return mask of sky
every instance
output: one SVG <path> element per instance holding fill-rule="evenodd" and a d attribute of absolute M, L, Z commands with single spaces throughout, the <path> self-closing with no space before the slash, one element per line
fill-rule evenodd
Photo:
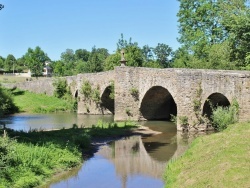
<path fill-rule="evenodd" d="M 18 58 L 22 57 L 27 51 L 29 47 L 33 49 L 38 45 L 53 60 L 59 60 L 61 53 L 66 51 L 66 49 L 84 49 L 91 51 L 92 47 L 108 49 L 110 54 L 115 52 L 117 43 L 122 33 L 127 41 L 131 37 L 133 42 L 137 42 L 140 47 L 147 45 L 154 47 L 159 43 L 165 43 L 175 50 L 181 45 L 177 42 L 178 34 L 178 24 L 176 15 L 179 8 L 179 2 L 175 0 L 83 0 L 0 0 L 0 4 L 4 4 L 4 8 L 0 12 L 0 55 L 6 58 L 9 53 Z"/>

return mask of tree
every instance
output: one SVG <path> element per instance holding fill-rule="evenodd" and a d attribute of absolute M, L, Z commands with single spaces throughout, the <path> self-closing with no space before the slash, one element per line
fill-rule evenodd
<path fill-rule="evenodd" d="M 28 50 L 24 56 L 25 62 L 30 70 L 33 76 L 37 77 L 42 75 L 43 68 L 45 64 L 45 61 L 50 61 L 50 59 L 44 51 L 38 46 L 34 49 L 34 50 L 30 48 Z"/>
<path fill-rule="evenodd" d="M 81 60 L 87 62 L 90 55 L 90 52 L 84 49 L 79 49 L 75 51 L 75 60 Z"/>
<path fill-rule="evenodd" d="M 105 71 L 109 70 L 113 70 L 115 68 L 113 67 L 120 66 L 121 55 L 119 51 L 116 51 L 116 53 L 111 55 L 107 57 L 104 63 L 104 69 Z"/>
<path fill-rule="evenodd" d="M 153 49 L 155 50 L 153 50 L 157 58 L 157 60 L 162 66 L 162 67 L 166 68 L 171 66 L 170 63 L 169 56 L 172 55 L 172 48 L 167 45 L 162 43 L 158 43 L 158 45 Z"/>
<path fill-rule="evenodd" d="M 142 48 L 142 52 L 144 57 L 144 61 L 149 62 L 147 61 L 153 60 L 154 56 L 153 52 L 153 48 L 148 46 L 149 45 L 144 45 Z"/>
<path fill-rule="evenodd" d="M 4 67 L 5 57 L 4 59 L 1 55 L 0 58 L 0 69 L 4 69 Z"/>
<path fill-rule="evenodd" d="M 99 72 L 103 71 L 103 62 L 104 60 L 100 57 L 102 57 L 98 52 L 98 48 L 97 50 L 95 46 L 92 49 L 92 50 L 87 63 L 85 67 L 85 71 L 83 72 Z"/>
<path fill-rule="evenodd" d="M 247 63 L 245 60 L 246 57 L 248 52 L 250 52 L 250 10 L 249 3 L 250 1 L 244 0 L 223 0 L 219 0 L 219 4 L 221 11 L 222 23 L 228 33 L 228 38 L 229 44 L 231 48 L 231 52 L 230 57 L 231 61 L 235 61 L 237 66 L 240 67 L 245 67 Z"/>
<path fill-rule="evenodd" d="M 11 54 L 9 54 L 5 60 L 4 65 L 5 72 L 6 70 L 8 72 L 13 71 L 14 73 L 14 66 L 16 65 L 16 61 L 17 62 L 15 57 Z"/>
<path fill-rule="evenodd" d="M 179 29 L 180 37 L 178 40 L 183 44 L 182 49 L 184 48 L 190 56 L 189 58 L 194 62 L 201 63 L 203 67 L 214 68 L 243 68 L 247 65 L 245 59 L 247 54 L 250 50 L 250 23 L 249 0 L 180 0 L 180 9 L 177 15 L 179 18 Z M 178 66 L 182 64 L 180 61 L 175 58 L 175 63 L 178 63 Z M 224 52 L 223 48 L 229 50 L 225 53 L 216 53 L 219 51 Z M 188 62 L 189 65 L 193 64 L 193 68 L 199 66 L 191 62 Z M 226 65 L 224 61 L 228 61 Z"/>
<path fill-rule="evenodd" d="M 74 62 L 75 60 L 75 55 L 73 50 L 71 49 L 66 49 L 66 51 L 62 53 L 61 54 L 61 60 L 65 62 L 65 63 Z"/>

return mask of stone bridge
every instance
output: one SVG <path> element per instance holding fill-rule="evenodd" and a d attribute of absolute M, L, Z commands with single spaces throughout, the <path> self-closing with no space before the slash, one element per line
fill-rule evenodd
<path fill-rule="evenodd" d="M 250 119 L 250 72 L 246 71 L 205 70 L 183 69 L 159 69 L 145 68 L 123 67 L 116 67 L 114 71 L 91 74 L 81 74 L 77 76 L 77 89 L 81 92 L 82 83 L 86 80 L 90 82 L 92 88 L 97 88 L 100 92 L 100 102 L 98 103 L 89 100 L 80 92 L 78 92 L 79 103 L 78 104 L 78 113 L 83 114 L 87 113 L 92 114 L 104 114 L 113 113 L 115 121 L 130 120 L 169 120 L 171 114 L 178 116 L 187 116 L 191 125 L 196 119 L 194 108 L 195 101 L 201 104 L 200 107 L 201 113 L 211 116 L 211 110 L 209 102 L 215 106 L 229 106 L 234 97 L 240 105 L 239 117 L 240 121 L 245 121 Z M 114 84 L 114 100 L 109 97 L 111 90 L 112 81 Z M 181 131 L 180 122 L 177 122 L 177 129 Z"/>
<path fill-rule="evenodd" d="M 71 89 L 73 96 L 78 98 L 78 114 L 114 114 L 115 121 L 132 120 L 169 120 L 171 114 L 178 116 L 187 116 L 190 124 L 197 120 L 194 109 L 194 103 L 200 103 L 200 113 L 210 115 L 211 111 L 210 104 L 222 106 L 229 106 L 233 99 L 235 98 L 239 104 L 240 108 L 239 115 L 239 121 L 245 121 L 250 120 L 250 72 L 246 71 L 205 70 L 185 69 L 164 69 L 144 68 L 120 66 L 115 68 L 115 70 L 106 72 L 81 74 L 71 77 L 67 77 L 67 82 Z M 16 86 L 21 88 L 51 94 L 53 93 L 52 79 L 38 82 L 28 82 Z M 90 90 L 93 94 L 87 95 L 83 88 L 84 83 L 91 86 Z M 177 117 L 177 129 L 181 130 L 180 122 Z"/>

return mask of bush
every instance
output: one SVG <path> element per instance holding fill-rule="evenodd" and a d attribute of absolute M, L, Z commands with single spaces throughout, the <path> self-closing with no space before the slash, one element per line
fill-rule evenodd
<path fill-rule="evenodd" d="M 226 129 L 229 124 L 232 124 L 237 122 L 238 120 L 238 115 L 239 107 L 238 102 L 234 99 L 231 105 L 232 106 L 227 107 L 223 107 L 219 106 L 219 107 L 213 109 L 211 119 L 212 117 L 212 124 L 214 128 L 220 131 Z"/>
<path fill-rule="evenodd" d="M 65 79 L 58 79 L 53 82 L 53 86 L 55 87 L 54 94 L 54 96 L 58 98 L 62 98 L 67 92 L 67 83 Z"/>
<path fill-rule="evenodd" d="M 89 98 L 91 95 L 92 89 L 89 81 L 84 81 L 82 85 L 81 90 L 80 92 L 84 95 L 86 99 L 90 99 Z"/>
<path fill-rule="evenodd" d="M 13 99 L 13 97 L 11 91 L 3 88 L 0 85 L 0 118 L 3 115 L 7 114 L 11 114 L 19 111 L 18 107 L 14 104 Z"/>

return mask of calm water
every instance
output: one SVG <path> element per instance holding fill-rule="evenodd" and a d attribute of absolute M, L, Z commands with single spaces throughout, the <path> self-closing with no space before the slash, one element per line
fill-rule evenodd
<path fill-rule="evenodd" d="M 190 141 L 187 136 L 177 132 L 176 127 L 173 123 L 161 121 L 154 121 L 152 122 L 142 122 L 142 124 L 154 130 L 162 132 L 161 134 L 149 137 L 133 136 L 102 145 L 93 157 L 84 162 L 81 167 L 72 170 L 45 187 L 56 188 L 98 188 L 141 188 L 160 188 L 165 186 L 162 178 L 167 162 L 172 158 L 177 157 L 185 151 Z M 80 115 L 74 114 L 54 114 L 36 115 L 20 114 L 5 118 L 3 121 L 7 124 L 7 127 L 15 129 L 28 131 L 30 129 L 57 129 L 71 127 L 75 123 L 79 125 L 89 126 L 96 123 L 100 118 L 104 121 L 113 121 L 113 116 Z"/>
<path fill-rule="evenodd" d="M 99 121 L 97 120 L 102 120 L 106 122 L 112 122 L 113 120 L 113 116 L 111 115 L 78 115 L 75 113 L 55 113 L 51 114 L 18 114 L 1 119 L 0 122 L 4 122 L 8 128 L 11 128 L 17 130 L 22 130 L 27 131 L 31 129 L 57 129 L 68 128 L 72 127 L 73 124 L 77 124 L 79 127 L 82 126 L 90 126 L 97 123 Z"/>

